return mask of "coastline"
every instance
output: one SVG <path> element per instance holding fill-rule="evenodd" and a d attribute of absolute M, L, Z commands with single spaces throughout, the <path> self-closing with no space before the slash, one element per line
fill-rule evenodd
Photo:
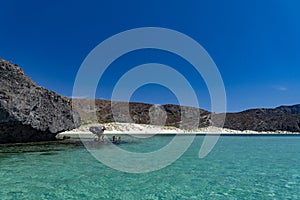
<path fill-rule="evenodd" d="M 178 128 L 169 126 L 160 126 L 143 124 L 123 123 L 117 123 L 113 122 L 113 123 L 96 124 L 91 124 L 83 125 L 76 129 L 71 130 L 60 133 L 57 136 L 58 139 L 62 139 L 64 136 L 69 137 L 73 139 L 84 138 L 95 138 L 95 135 L 89 131 L 89 127 L 94 126 L 105 126 L 106 128 L 105 134 L 110 135 L 116 134 L 118 135 L 131 134 L 129 135 L 156 134 L 181 134 L 185 135 L 192 134 L 207 135 L 205 134 L 212 135 L 218 134 L 223 135 L 239 135 L 243 136 L 254 135 L 300 135 L 300 133 L 295 132 L 281 131 L 274 131 L 276 132 L 270 131 L 260 132 L 249 130 L 239 131 L 241 130 L 234 130 L 225 128 L 211 127 L 200 128 L 191 130 L 183 129 Z"/>

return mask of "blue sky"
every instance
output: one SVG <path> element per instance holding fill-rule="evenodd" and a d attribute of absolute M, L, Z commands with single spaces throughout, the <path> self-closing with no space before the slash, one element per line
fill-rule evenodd
<path fill-rule="evenodd" d="M 173 29 L 181 32 L 193 38 L 204 47 L 216 63 L 222 76 L 226 88 L 228 111 L 237 111 L 258 107 L 274 107 L 280 105 L 288 105 L 300 103 L 300 55 L 300 1 L 257 0 L 201 1 L 162 1 L 158 0 L 148 1 L 41 1 L 15 1 L 1 1 L 0 24 L 0 57 L 18 64 L 37 83 L 62 95 L 71 96 L 74 81 L 78 69 L 89 52 L 101 42 L 110 36 L 129 29 L 152 26 Z M 150 50 L 133 52 L 122 57 L 112 64 L 103 83 L 105 87 L 96 94 L 102 98 L 110 99 L 113 86 L 119 77 L 134 65 L 152 62 L 164 63 L 175 67 L 188 66 L 183 60 L 166 52 Z M 156 103 L 177 103 L 176 96 L 166 88 L 156 85 L 146 85 L 137 90 L 132 97 L 131 101 L 138 101 Z M 186 75 L 196 91 L 202 108 L 210 110 L 210 102 L 206 87 L 200 76 L 192 75 L 192 70 L 187 67 L 181 73 Z"/>

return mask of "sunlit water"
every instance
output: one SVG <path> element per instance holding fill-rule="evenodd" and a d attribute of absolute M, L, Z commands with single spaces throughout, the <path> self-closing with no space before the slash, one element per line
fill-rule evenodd
<path fill-rule="evenodd" d="M 292 136 L 222 136 L 211 153 L 203 159 L 198 158 L 199 150 L 204 136 L 197 136 L 194 142 L 181 158 L 166 168 L 154 172 L 142 174 L 130 174 L 114 170 L 100 163 L 83 146 L 70 144 L 54 144 L 14 147 L 0 146 L 0 199 L 128 199 L 253 199 L 300 199 L 300 137 Z M 135 139 L 127 137 L 122 137 L 123 142 L 118 146 L 130 151 L 145 152 L 160 148 L 169 142 L 174 137 L 165 135 L 144 139 Z M 98 148 L 109 148 L 109 145 L 103 145 Z"/>

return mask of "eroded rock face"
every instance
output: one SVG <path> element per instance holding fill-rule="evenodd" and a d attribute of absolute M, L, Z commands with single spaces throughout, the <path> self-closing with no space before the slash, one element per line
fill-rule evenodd
<path fill-rule="evenodd" d="M 41 141 L 54 140 L 57 133 L 79 127 L 81 124 L 80 116 L 72 110 L 72 104 L 70 99 L 59 95 L 42 87 L 37 86 L 31 79 L 26 76 L 21 68 L 16 65 L 1 59 L 0 60 L 0 143 L 23 142 Z"/>
<path fill-rule="evenodd" d="M 252 109 L 237 113 L 228 113 L 226 117 L 226 123 L 223 127 L 238 130 L 243 130 L 266 131 L 279 131 L 300 132 L 300 105 L 294 105 L 292 106 L 283 106 L 272 109 Z"/>

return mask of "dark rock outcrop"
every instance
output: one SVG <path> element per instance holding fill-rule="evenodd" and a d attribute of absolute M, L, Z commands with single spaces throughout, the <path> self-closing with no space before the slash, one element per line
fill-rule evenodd
<path fill-rule="evenodd" d="M 93 126 L 89 128 L 89 131 L 93 133 L 94 134 L 98 135 L 103 134 L 106 129 L 104 126 Z"/>
<path fill-rule="evenodd" d="M 70 130 L 80 126 L 81 122 L 79 114 L 72 110 L 72 104 L 70 99 L 59 95 L 42 87 L 37 86 L 31 79 L 26 76 L 21 68 L 16 65 L 1 59 L 0 60 L 0 143 L 24 142 L 41 141 L 54 140 L 57 133 L 67 130 Z"/>
<path fill-rule="evenodd" d="M 283 106 L 272 109 L 252 109 L 237 113 L 228 113 L 226 116 L 226 121 L 224 127 L 237 130 L 243 130 L 266 131 L 279 131 L 300 132 L 300 105 L 295 105 L 293 106 Z"/>

